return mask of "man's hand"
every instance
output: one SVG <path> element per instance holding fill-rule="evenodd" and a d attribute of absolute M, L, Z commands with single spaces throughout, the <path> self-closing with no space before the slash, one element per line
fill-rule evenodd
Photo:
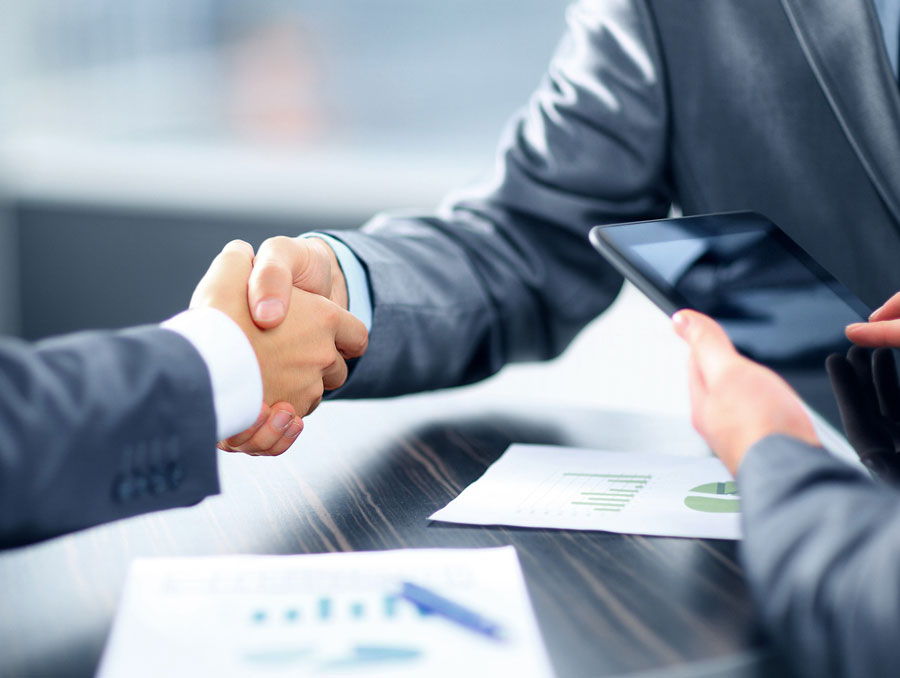
<path fill-rule="evenodd" d="M 302 423 L 294 415 L 304 416 L 314 410 L 321 400 L 324 389 L 336 389 L 346 381 L 347 367 L 343 357 L 361 356 L 367 345 L 367 332 L 360 321 L 324 297 L 295 289 L 290 290 L 289 312 L 279 327 L 263 331 L 255 325 L 249 313 L 247 284 L 253 267 L 253 249 L 243 241 L 232 241 L 216 258 L 194 292 L 190 307 L 206 306 L 217 308 L 231 317 L 247 335 L 257 357 L 262 375 L 265 402 L 274 404 L 270 410 L 264 406 L 254 427 L 224 442 L 223 449 L 253 453 L 277 454 L 286 450 L 302 429 Z"/>
<path fill-rule="evenodd" d="M 290 305 L 292 288 L 320 295 L 329 299 L 344 310 L 348 310 L 348 295 L 345 279 L 336 257 L 330 246 L 318 238 L 293 238 L 278 236 L 267 240 L 260 246 L 249 283 L 249 307 L 254 320 L 260 328 L 273 328 L 284 320 Z"/>
<path fill-rule="evenodd" d="M 779 433 L 793 436 L 813 445 L 820 443 L 799 398 L 786 382 L 770 370 L 739 355 L 722 328 L 710 318 L 697 312 L 684 310 L 672 316 L 677 334 L 688 343 L 690 349 L 689 382 L 693 425 L 734 476 L 745 453 L 755 443 L 769 435 Z"/>

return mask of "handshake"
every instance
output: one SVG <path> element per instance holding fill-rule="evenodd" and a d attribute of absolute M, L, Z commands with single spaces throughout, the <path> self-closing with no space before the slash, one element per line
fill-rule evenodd
<path fill-rule="evenodd" d="M 321 401 L 324 391 L 338 388 L 347 380 L 347 359 L 361 356 L 368 346 L 368 334 L 364 324 L 348 312 L 347 290 L 343 274 L 332 250 L 322 239 L 278 237 L 265 241 L 255 256 L 250 244 L 238 240 L 228 243 L 212 263 L 192 295 L 191 308 L 214 308 L 228 315 L 245 333 L 256 355 L 262 377 L 264 402 L 258 419 L 250 429 L 219 443 L 221 450 L 272 455 L 282 454 L 294 441 L 303 428 L 302 418 L 313 411 Z"/>

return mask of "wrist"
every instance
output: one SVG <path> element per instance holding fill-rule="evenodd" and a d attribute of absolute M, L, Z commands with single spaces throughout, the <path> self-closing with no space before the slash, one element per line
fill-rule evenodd
<path fill-rule="evenodd" d="M 809 418 L 804 413 L 802 417 L 794 417 L 789 420 L 759 427 L 744 437 L 739 444 L 724 451 L 720 458 L 732 474 L 736 476 L 747 453 L 762 440 L 774 436 L 788 436 L 813 446 L 822 446 Z"/>

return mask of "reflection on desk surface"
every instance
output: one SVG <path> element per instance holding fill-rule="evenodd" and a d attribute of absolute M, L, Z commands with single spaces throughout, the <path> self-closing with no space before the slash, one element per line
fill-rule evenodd
<path fill-rule="evenodd" d="M 605 676 L 667 668 L 744 653 L 770 652 L 748 596 L 733 542 L 652 538 L 568 531 L 431 524 L 426 518 L 484 473 L 512 442 L 608 447 L 630 451 L 651 448 L 702 454 L 688 420 L 586 409 L 534 408 L 473 397 L 469 391 L 374 402 L 327 403 L 310 419 L 299 446 L 277 459 L 222 455 L 220 469 L 223 493 L 195 507 L 135 518 L 0 555 L 0 581 L 4 582 L 4 603 L 0 608 L 0 676 L 93 676 L 118 605 L 130 561 L 137 557 L 236 554 L 290 554 L 434 547 L 451 548 L 515 545 L 552 667 L 558 677 Z"/>

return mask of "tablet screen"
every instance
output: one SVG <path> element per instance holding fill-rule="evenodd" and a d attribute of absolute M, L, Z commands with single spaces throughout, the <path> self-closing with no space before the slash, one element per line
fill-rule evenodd
<path fill-rule="evenodd" d="M 870 310 L 771 222 L 758 214 L 742 213 L 665 220 L 599 228 L 596 237 L 619 257 L 618 268 L 647 293 L 649 285 L 668 302 L 667 313 L 679 308 L 695 308 L 720 322 L 739 350 L 748 357 L 770 367 L 787 379 L 808 403 L 840 430 L 840 421 L 823 362 L 830 353 L 845 354 L 850 345 L 844 334 L 845 325 L 865 319 Z"/>

